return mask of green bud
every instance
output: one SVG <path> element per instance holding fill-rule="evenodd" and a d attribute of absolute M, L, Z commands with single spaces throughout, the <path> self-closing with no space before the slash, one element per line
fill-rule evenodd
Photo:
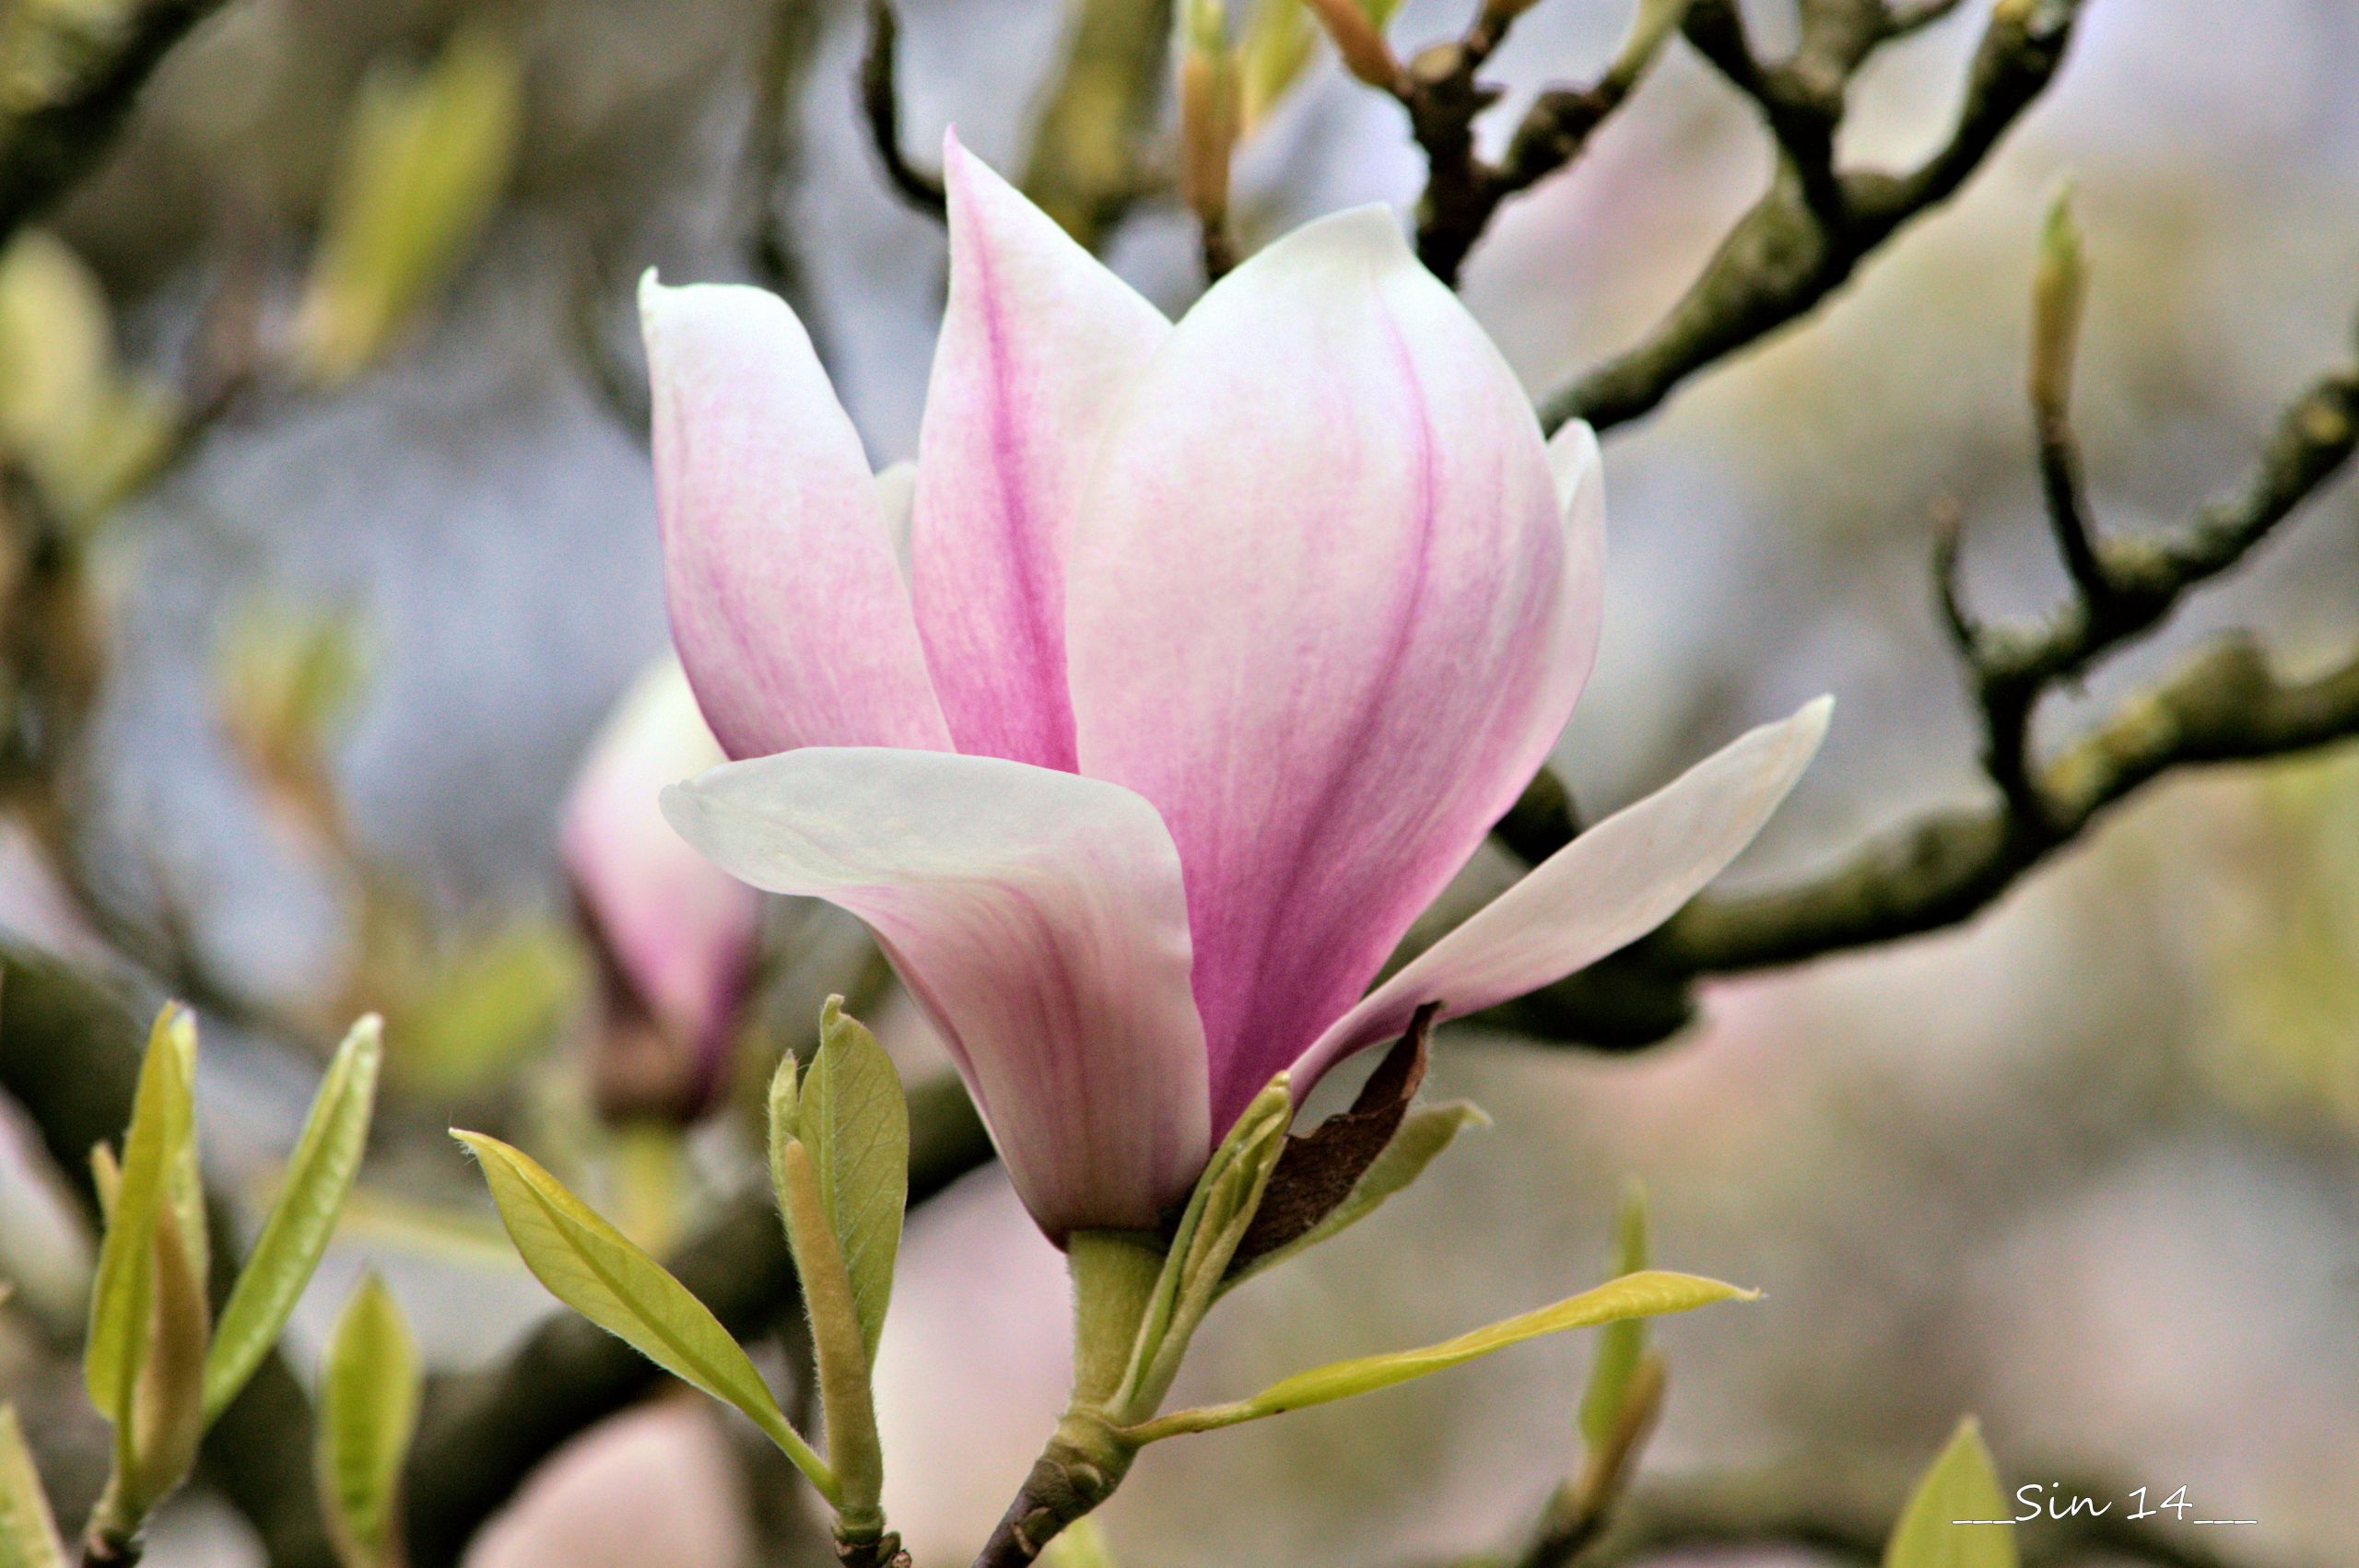
<path fill-rule="evenodd" d="M 347 133 L 344 160 L 296 328 L 299 359 L 311 380 L 327 385 L 346 379 L 373 360 L 417 310 L 445 285 L 492 212 L 513 162 L 522 124 L 522 71 L 511 49 L 486 29 L 461 30 L 425 74 L 380 67 L 365 82 Z"/>
<path fill-rule="evenodd" d="M 2052 198 L 2043 226 L 2033 288 L 2034 314 L 2028 391 L 2035 412 L 2044 423 L 2060 422 L 2068 411 L 2086 293 L 2083 244 L 2071 205 L 2072 190 L 2068 182 Z"/>

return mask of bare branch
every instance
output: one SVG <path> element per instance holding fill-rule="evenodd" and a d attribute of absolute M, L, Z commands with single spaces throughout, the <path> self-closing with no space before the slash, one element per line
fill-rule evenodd
<path fill-rule="evenodd" d="M 1419 52 L 1405 66 L 1393 65 L 1388 50 L 1379 60 L 1364 43 L 1354 73 L 1397 99 L 1408 114 L 1413 135 L 1426 156 L 1427 180 L 1416 211 L 1417 248 L 1421 261 L 1441 280 L 1455 285 L 1461 268 L 1502 204 L 1567 167 L 1579 157 L 1600 124 L 1619 107 L 1644 75 L 1666 35 L 1652 18 L 1664 11 L 1662 0 L 1642 0 L 1638 21 L 1616 58 L 1595 82 L 1583 88 L 1557 87 L 1541 93 L 1518 124 L 1499 162 L 1488 162 L 1476 150 L 1474 123 L 1499 98 L 1498 90 L 1479 79 L 1482 71 L 1530 0 L 1486 0 L 1463 33 Z M 1360 17 L 1356 7 L 1346 3 L 1331 7 L 1338 18 Z M 1344 31 L 1331 21 L 1340 49 L 1353 53 Z"/>
<path fill-rule="evenodd" d="M 945 193 L 940 175 L 921 170 L 909 162 L 901 147 L 898 76 L 898 18 L 889 0 L 869 0 L 869 35 L 860 74 L 861 99 L 872 141 L 892 185 L 913 206 L 938 219 L 946 217 Z"/>
<path fill-rule="evenodd" d="M 1971 69 L 1966 100 L 1947 142 L 1919 167 L 1903 174 L 1839 171 L 1831 158 L 1844 87 L 1878 41 L 1892 36 L 1866 20 L 1881 9 L 1858 0 L 1828 0 L 1806 8 L 1803 40 L 1790 61 L 1764 67 L 1744 48 L 1728 0 L 1699 0 L 1688 18 L 1687 37 L 1762 108 L 1780 146 L 1779 168 L 1769 191 L 1736 223 L 1684 296 L 1640 343 L 1542 400 L 1542 416 L 1549 430 L 1579 417 L 1602 429 L 1648 414 L 1688 377 L 1799 320 L 1850 278 L 1862 263 L 1903 227 L 1952 195 L 2052 79 L 2062 60 L 2081 0 L 2008 0 L 1995 10 Z"/>
<path fill-rule="evenodd" d="M 88 171 L 111 144 L 142 88 L 170 49 L 222 4 L 222 0 L 129 0 L 119 7 L 15 6 L 0 28 L 0 243 L 39 215 Z"/>
<path fill-rule="evenodd" d="M 1699 897 L 1654 935 L 1570 980 L 1499 1011 L 1504 1021 L 1540 1035 L 1615 1047 L 1644 1046 L 1684 1024 L 1689 1013 L 1688 989 L 1698 977 L 1780 965 L 1933 930 L 1969 919 L 2142 785 L 2177 767 L 2288 755 L 2359 735 L 2359 653 L 2307 680 L 2277 674 L 2248 636 L 2231 637 L 2164 682 L 2130 696 L 2044 766 L 2033 764 L 2027 742 L 2030 715 L 2044 694 L 2159 626 L 2184 596 L 2235 567 L 2345 464 L 2359 443 L 2359 368 L 2347 367 L 2320 378 L 2289 405 L 2252 472 L 2232 497 L 2203 509 L 2185 529 L 2154 540 L 2108 542 L 2100 554 L 2110 593 L 2098 601 L 2077 597 L 2043 626 L 1985 629 L 1974 624 L 1948 584 L 1955 544 L 1936 541 L 1950 630 L 1968 659 L 1989 736 L 1986 765 L 2001 791 L 1990 805 L 1938 812 L 1877 840 L 1796 884 L 1761 894 Z"/>

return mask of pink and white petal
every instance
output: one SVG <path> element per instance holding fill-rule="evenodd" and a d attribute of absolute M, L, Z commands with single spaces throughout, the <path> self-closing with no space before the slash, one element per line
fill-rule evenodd
<path fill-rule="evenodd" d="M 914 461 L 905 460 L 887 466 L 876 474 L 873 486 L 894 556 L 906 581 L 910 563 L 911 530 L 917 468 Z"/>
<path fill-rule="evenodd" d="M 1419 1007 L 1438 1000 L 1443 1020 L 1474 1012 L 1539 989 L 1610 954 L 1661 925 L 1706 885 L 1753 840 L 1813 758 L 1827 729 L 1833 700 L 1822 696 L 1785 720 L 1754 729 L 1658 791 L 1590 828 L 1378 988 L 1330 1028 L 1296 1065 L 1295 1082 L 1304 1092 L 1344 1056 L 1402 1034 Z"/>
<path fill-rule="evenodd" d="M 1409 924 L 1466 860 L 1552 747 L 1588 673 L 1601 595 L 1595 549 L 1569 543 L 1540 429 L 1515 377 L 1454 296 L 1415 263 L 1388 212 L 1367 208 L 1319 221 L 1263 251 L 1211 289 L 1147 366 L 1108 431 L 1067 558 L 1069 658 L 1081 769 L 1146 795 L 1171 826 L 1186 872 L 1196 953 L 1194 987 L 1213 1059 L 1214 1124 L 1218 1129 L 1358 997 Z"/>
<path fill-rule="evenodd" d="M 664 793 L 664 811 L 684 837 L 732 874 L 770 892 L 823 897 L 865 920 L 957 1060 L 1027 1208 L 1054 1240 L 1081 1228 L 1144 1228 L 1191 1187 L 1210 1150 L 1203 1040 L 1189 989 L 1190 943 L 1178 855 L 1148 802 L 1112 784 L 999 759 L 876 748 L 816 748 L 722 766 Z"/>
<path fill-rule="evenodd" d="M 949 742 L 862 444 L 791 308 L 767 291 L 736 286 L 660 287 L 650 273 L 640 297 L 652 388 L 654 462 L 673 638 L 707 717 L 728 753 L 741 758 L 816 744 L 883 744 L 945 749 Z"/>
<path fill-rule="evenodd" d="M 1073 769 L 1073 723 L 1066 678 L 1063 551 L 1083 479 L 1110 408 L 1170 329 L 1164 317 L 1002 178 L 964 150 L 952 134 L 945 141 L 945 170 L 950 234 L 950 279 L 946 313 L 927 392 L 914 518 L 912 585 L 918 620 L 951 731 L 960 751 Z"/>
<path fill-rule="evenodd" d="M 675 660 L 666 657 L 635 681 L 596 737 L 567 799 L 560 837 L 565 865 L 615 966 L 649 1014 L 709 1057 L 722 1045 L 751 969 L 761 919 L 760 895 L 706 860 L 665 823 L 658 801 L 663 788 L 724 760 Z"/>

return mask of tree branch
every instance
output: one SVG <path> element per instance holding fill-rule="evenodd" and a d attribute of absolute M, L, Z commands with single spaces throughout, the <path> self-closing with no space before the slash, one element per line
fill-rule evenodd
<path fill-rule="evenodd" d="M 2307 680 L 2278 675 L 2248 635 L 2230 637 L 2154 687 L 2134 694 L 2042 767 L 2029 757 L 2029 719 L 2042 696 L 2158 627 L 2186 595 L 2236 566 L 2345 465 L 2359 441 L 2359 367 L 2323 375 L 2289 405 L 2254 468 L 2233 497 L 2205 508 L 2183 529 L 2153 540 L 2107 541 L 2097 550 L 2108 592 L 2075 598 L 2044 626 L 1989 631 L 1973 625 L 1949 579 L 1955 544 L 1946 536 L 1935 546 L 1945 618 L 1965 653 L 1985 714 L 1987 769 L 1999 788 L 1990 804 L 1934 812 L 1792 885 L 1759 894 L 1699 897 L 1656 933 L 1570 980 L 1497 1011 L 1501 1022 L 1544 1036 L 1625 1048 L 1649 1044 L 1685 1024 L 1696 978 L 1784 965 L 1933 930 L 1971 918 L 2145 783 L 2180 766 L 2288 755 L 2359 735 L 2359 652 Z M 1523 850 L 1548 848 L 1524 833 Z"/>
<path fill-rule="evenodd" d="M 898 18 L 890 0 L 870 0 L 868 7 L 869 30 L 859 77 L 861 100 L 871 140 L 891 185 L 914 207 L 939 220 L 946 219 L 946 197 L 941 175 L 918 169 L 909 161 L 902 146 L 898 68 Z"/>
<path fill-rule="evenodd" d="M 1884 15 L 1874 0 L 1827 0 L 1805 8 L 1805 29 L 1794 57 L 1772 67 L 1754 62 L 1729 0 L 1697 0 L 1685 23 L 1689 41 L 1762 108 L 1781 152 L 1770 190 L 1735 224 L 1686 293 L 1640 343 L 1543 399 L 1540 410 L 1548 430 L 1578 417 L 1602 430 L 1648 414 L 1687 378 L 1804 316 L 1850 278 L 1861 263 L 1904 227 L 1953 194 L 2055 76 L 2080 10 L 2080 0 L 2001 0 L 1978 47 L 1959 117 L 1944 145 L 1916 169 L 1901 174 L 1840 171 L 1832 156 L 1847 84 L 1880 43 L 1900 35 L 1871 19 Z"/>
<path fill-rule="evenodd" d="M 142 88 L 171 48 L 221 5 L 222 0 L 124 0 L 110 7 L 17 6 L 0 27 L 0 244 L 41 213 L 84 175 L 112 143 Z"/>

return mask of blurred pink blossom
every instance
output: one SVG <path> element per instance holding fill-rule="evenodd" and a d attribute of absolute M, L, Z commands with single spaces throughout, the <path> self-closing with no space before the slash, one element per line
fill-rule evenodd
<path fill-rule="evenodd" d="M 693 1112 L 718 1082 L 751 970 L 760 921 L 760 895 L 698 854 L 663 819 L 656 801 L 663 786 L 722 760 L 677 662 L 667 657 L 633 683 L 596 738 L 566 804 L 562 837 L 564 858 L 606 978 L 608 1006 L 600 1054 L 601 1097 L 628 1101 L 631 1108 Z"/>

